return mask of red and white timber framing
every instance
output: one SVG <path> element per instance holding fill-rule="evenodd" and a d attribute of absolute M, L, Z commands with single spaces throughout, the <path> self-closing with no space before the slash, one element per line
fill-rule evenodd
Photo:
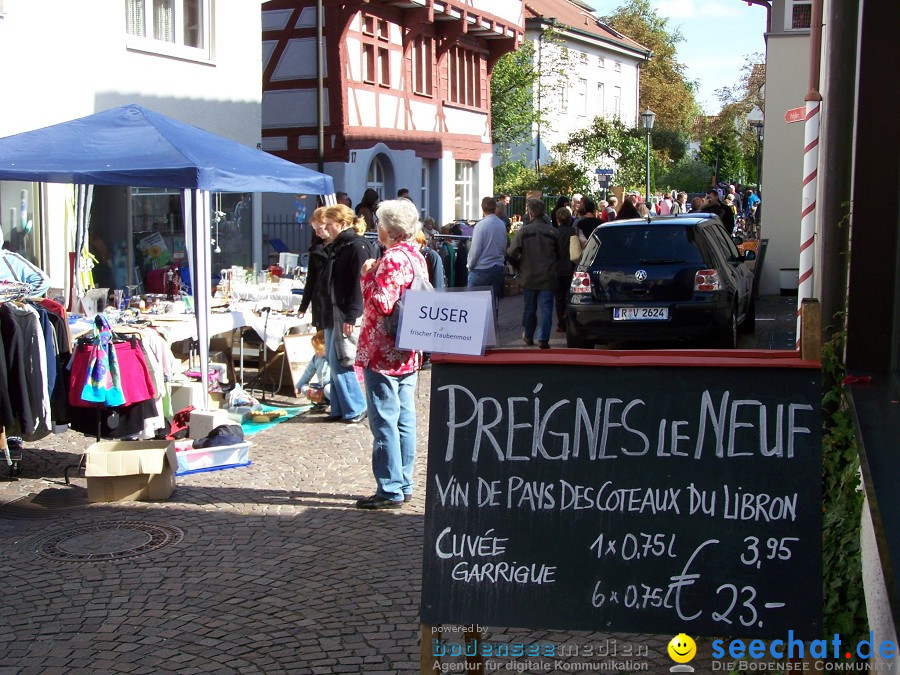
<path fill-rule="evenodd" d="M 818 157 L 819 153 L 819 133 L 821 100 L 807 100 L 804 133 L 803 170 L 800 239 L 799 276 L 796 334 L 798 350 L 800 345 L 801 335 L 801 307 L 803 299 L 814 297 L 813 288 L 813 277 L 815 265 L 815 231 Z"/>

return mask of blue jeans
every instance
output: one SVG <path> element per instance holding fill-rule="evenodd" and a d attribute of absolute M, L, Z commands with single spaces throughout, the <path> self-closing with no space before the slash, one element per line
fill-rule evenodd
<path fill-rule="evenodd" d="M 490 268 L 472 270 L 468 271 L 467 284 L 468 287 L 480 287 L 489 286 L 492 291 L 492 299 L 494 314 L 495 331 L 499 330 L 497 325 L 498 321 L 499 299 L 503 293 L 505 281 L 505 268 L 502 264 Z"/>
<path fill-rule="evenodd" d="M 417 373 L 397 376 L 385 375 L 366 368 L 364 372 L 370 429 L 374 437 L 372 459 L 373 472 L 377 485 L 376 495 L 393 500 L 401 500 L 405 494 L 413 494 L 413 470 L 416 448 L 416 423 L 415 396 Z"/>
<path fill-rule="evenodd" d="M 332 416 L 340 416 L 346 419 L 356 417 L 366 410 L 366 401 L 353 367 L 342 366 L 337 356 L 335 348 L 335 333 L 334 329 L 325 328 L 325 338 L 328 364 L 331 370 L 331 386 L 330 399 Z"/>
<path fill-rule="evenodd" d="M 523 293 L 524 306 L 523 311 L 523 325 L 525 337 L 536 339 L 540 341 L 549 341 L 552 322 L 554 301 L 554 290 L 535 290 L 524 288 Z"/>

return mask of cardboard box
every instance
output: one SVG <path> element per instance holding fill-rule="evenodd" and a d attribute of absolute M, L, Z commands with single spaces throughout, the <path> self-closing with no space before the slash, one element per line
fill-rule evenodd
<path fill-rule="evenodd" d="M 249 450 L 251 444 L 248 440 L 234 445 L 182 450 L 175 453 L 177 460 L 177 468 L 176 475 L 181 475 L 246 466 L 250 465 Z"/>
<path fill-rule="evenodd" d="M 90 502 L 135 501 L 167 500 L 175 488 L 175 470 L 177 462 L 174 446 L 170 441 L 110 441 L 92 444 L 88 449 L 85 475 L 87 479 L 88 498 Z"/>
<path fill-rule="evenodd" d="M 230 424 L 231 420 L 225 411 L 216 409 L 208 412 L 197 410 L 190 411 L 189 434 L 190 438 L 195 439 L 206 437 L 217 426 Z"/>
<path fill-rule="evenodd" d="M 191 405 L 201 411 L 204 407 L 203 388 L 200 382 L 187 381 L 185 382 L 173 382 L 171 386 L 171 398 L 173 411 L 177 412 Z M 211 410 L 223 408 L 225 404 L 225 399 L 223 393 L 209 393 L 207 400 L 207 406 Z"/>
<path fill-rule="evenodd" d="M 173 382 L 171 389 L 172 410 L 176 412 L 192 405 L 197 409 L 203 409 L 203 388 L 201 382 L 186 381 L 182 382 Z"/>

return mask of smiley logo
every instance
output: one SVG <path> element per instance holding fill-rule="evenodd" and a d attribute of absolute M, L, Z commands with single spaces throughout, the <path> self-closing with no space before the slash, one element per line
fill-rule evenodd
<path fill-rule="evenodd" d="M 696 654 L 696 643 L 691 637 L 684 633 L 680 633 L 669 642 L 667 650 L 671 659 L 677 663 L 683 664 L 691 661 Z"/>

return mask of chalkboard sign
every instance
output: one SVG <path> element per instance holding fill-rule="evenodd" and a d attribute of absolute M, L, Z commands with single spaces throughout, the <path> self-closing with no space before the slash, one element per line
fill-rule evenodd
<path fill-rule="evenodd" d="M 785 636 L 790 629 L 799 638 L 820 637 L 822 588 L 820 371 L 799 360 L 754 361 L 751 367 L 688 367 L 674 358 L 668 366 L 569 365 L 492 363 L 490 357 L 481 362 L 446 362 L 433 365 L 421 617 L 423 624 L 477 624 L 515 627 L 722 636 Z"/>

